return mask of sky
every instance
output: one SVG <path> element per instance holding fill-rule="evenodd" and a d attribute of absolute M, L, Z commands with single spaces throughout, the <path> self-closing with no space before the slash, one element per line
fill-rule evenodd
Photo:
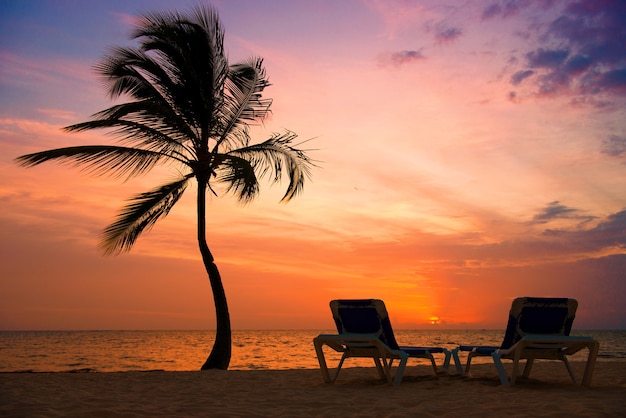
<path fill-rule="evenodd" d="M 259 199 L 244 207 L 228 196 L 209 198 L 206 235 L 224 281 L 233 329 L 333 329 L 328 301 L 339 298 L 383 298 L 395 328 L 503 329 L 512 299 L 518 296 L 574 297 L 580 302 L 574 329 L 626 329 L 626 5 L 623 1 L 475 0 L 216 0 L 211 3 L 218 11 L 225 30 L 225 45 L 231 64 L 262 56 L 271 84 L 263 95 L 273 99 L 272 115 L 252 131 L 259 141 L 286 129 L 296 132 L 318 164 L 300 196 L 286 204 L 278 203 L 286 186 L 263 184 Z M 19 155 L 65 146 L 115 143 L 106 132 L 65 133 L 62 127 L 83 121 L 112 104 L 93 68 L 112 46 L 136 44 L 129 38 L 131 26 L 140 13 L 163 10 L 188 11 L 197 1 L 131 0 L 84 1 L 56 0 L 0 0 L 0 330 L 179 329 L 215 329 L 211 289 L 196 245 L 195 189 L 188 190 L 169 215 L 139 239 L 130 253 L 106 257 L 98 247 L 100 234 L 130 197 L 166 182 L 172 174 L 170 167 L 161 167 L 144 176 L 127 181 L 90 175 L 70 166 L 50 163 L 27 169 L 14 163 Z"/>

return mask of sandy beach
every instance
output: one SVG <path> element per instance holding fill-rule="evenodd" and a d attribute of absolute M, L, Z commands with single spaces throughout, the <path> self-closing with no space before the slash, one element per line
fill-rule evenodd
<path fill-rule="evenodd" d="M 626 362 L 599 362 L 596 367 L 591 388 L 572 384 L 563 365 L 557 362 L 540 362 L 535 365 L 530 379 L 522 379 L 513 387 L 501 386 L 492 364 L 477 364 L 472 367 L 472 377 L 442 373 L 434 377 L 425 364 L 407 368 L 402 384 L 396 388 L 378 380 L 375 368 L 349 368 L 344 370 L 335 384 L 323 383 L 319 370 L 170 372 L 70 373 L 0 373 L 0 416 L 7 417 L 137 417 L 151 416 L 185 417 L 192 416 L 230 417 L 277 417 L 346 416 L 350 417 L 483 416 L 609 417 L 626 416 Z M 576 370 L 582 375 L 582 364 L 575 364 Z"/>

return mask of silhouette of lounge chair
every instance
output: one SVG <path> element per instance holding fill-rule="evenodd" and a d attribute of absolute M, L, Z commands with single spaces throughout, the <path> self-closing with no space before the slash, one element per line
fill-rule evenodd
<path fill-rule="evenodd" d="M 507 326 L 502 344 L 498 346 L 483 346 L 461 345 L 457 350 L 469 353 L 464 374 L 469 374 L 472 358 L 478 356 L 492 356 L 500 379 L 503 385 L 514 385 L 518 374 L 519 359 L 526 359 L 523 377 L 529 377 L 535 359 L 559 360 L 564 362 L 571 378 L 576 384 L 576 378 L 567 357 L 585 348 L 589 349 L 582 385 L 590 385 L 594 367 L 600 344 L 591 337 L 569 336 L 573 323 L 578 303 L 575 299 L 559 298 L 520 297 L 515 299 L 512 303 Z M 513 371 L 509 381 L 501 359 L 508 359 L 513 360 Z M 453 357 L 458 369 L 460 369 L 460 363 L 457 352 L 453 352 Z"/>
<path fill-rule="evenodd" d="M 408 358 L 423 358 L 431 361 L 434 374 L 437 375 L 437 368 L 433 354 L 438 353 L 446 354 L 443 366 L 444 370 L 448 368 L 452 352 L 442 347 L 425 347 L 399 346 L 395 339 L 387 311 L 383 301 L 375 299 L 360 299 L 358 300 L 334 300 L 330 302 L 330 308 L 339 334 L 319 334 L 313 341 L 321 371 L 325 382 L 330 383 L 334 382 L 338 376 L 345 359 L 352 357 L 372 358 L 375 364 L 380 377 L 395 385 L 400 385 Z M 324 344 L 343 354 L 334 374 L 331 378 L 323 350 Z M 392 365 L 394 360 L 400 360 L 394 378 L 392 376 Z"/>

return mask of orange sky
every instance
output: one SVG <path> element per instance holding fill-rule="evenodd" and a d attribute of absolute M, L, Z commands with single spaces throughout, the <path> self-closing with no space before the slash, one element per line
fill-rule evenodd
<path fill-rule="evenodd" d="M 623 44 L 626 13 L 619 2 L 527 2 L 513 3 L 416 1 L 266 1 L 261 9 L 248 0 L 214 1 L 224 24 L 230 61 L 237 62 L 253 54 L 263 56 L 272 85 L 265 93 L 274 100 L 272 117 L 254 131 L 260 139 L 286 127 L 308 140 L 319 166 L 300 197 L 286 205 L 278 204 L 284 187 L 264 187 L 259 200 L 243 208 L 228 197 L 210 200 L 208 211 L 208 240 L 224 279 L 234 329 L 332 328 L 328 302 L 335 298 L 383 298 L 397 328 L 437 326 L 452 328 L 503 328 L 512 297 L 521 296 L 574 296 L 580 303 L 575 328 L 626 328 L 626 52 Z M 143 1 L 107 1 L 86 10 L 72 10 L 70 1 L 41 1 L 36 8 L 18 1 L 0 4 L 0 201 L 0 329 L 213 329 L 212 296 L 195 241 L 195 190 L 189 190 L 167 218 L 140 239 L 130 254 L 105 258 L 97 248 L 100 233 L 130 196 L 153 188 L 169 177 L 168 166 L 126 183 L 87 175 L 72 167 L 50 164 L 24 170 L 13 162 L 18 155 L 57 147 L 112 142 L 103 132 L 66 134 L 61 127 L 88 119 L 91 114 L 111 105 L 91 68 L 111 45 L 128 44 L 128 25 L 139 11 L 185 7 L 196 2 Z"/>

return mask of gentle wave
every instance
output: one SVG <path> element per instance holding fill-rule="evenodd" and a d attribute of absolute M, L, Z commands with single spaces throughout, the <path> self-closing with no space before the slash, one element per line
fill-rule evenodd
<path fill-rule="evenodd" d="M 169 371 L 182 371 L 199 370 L 208 355 L 214 339 L 214 331 L 1 331 L 0 336 L 0 372 L 72 372 L 76 373 L 162 370 Z M 311 339 L 320 333 L 328 333 L 333 331 L 299 330 L 277 330 L 265 331 L 253 330 L 249 331 L 234 331 L 231 363 L 229 369 L 234 370 L 263 370 L 316 369 L 318 365 Z M 396 330 L 396 338 L 400 344 L 407 345 L 442 346 L 450 349 L 462 344 L 499 345 L 503 336 L 503 330 Z M 594 331 L 576 331 L 572 335 L 590 335 L 600 342 L 600 359 L 626 360 L 626 331 Z M 372 359 L 350 359 L 351 365 L 370 364 Z M 581 359 L 587 354 L 583 351 L 574 356 L 574 360 Z M 330 352 L 329 361 L 335 361 L 340 357 Z M 489 358 L 476 358 L 476 362 L 488 362 Z"/>

